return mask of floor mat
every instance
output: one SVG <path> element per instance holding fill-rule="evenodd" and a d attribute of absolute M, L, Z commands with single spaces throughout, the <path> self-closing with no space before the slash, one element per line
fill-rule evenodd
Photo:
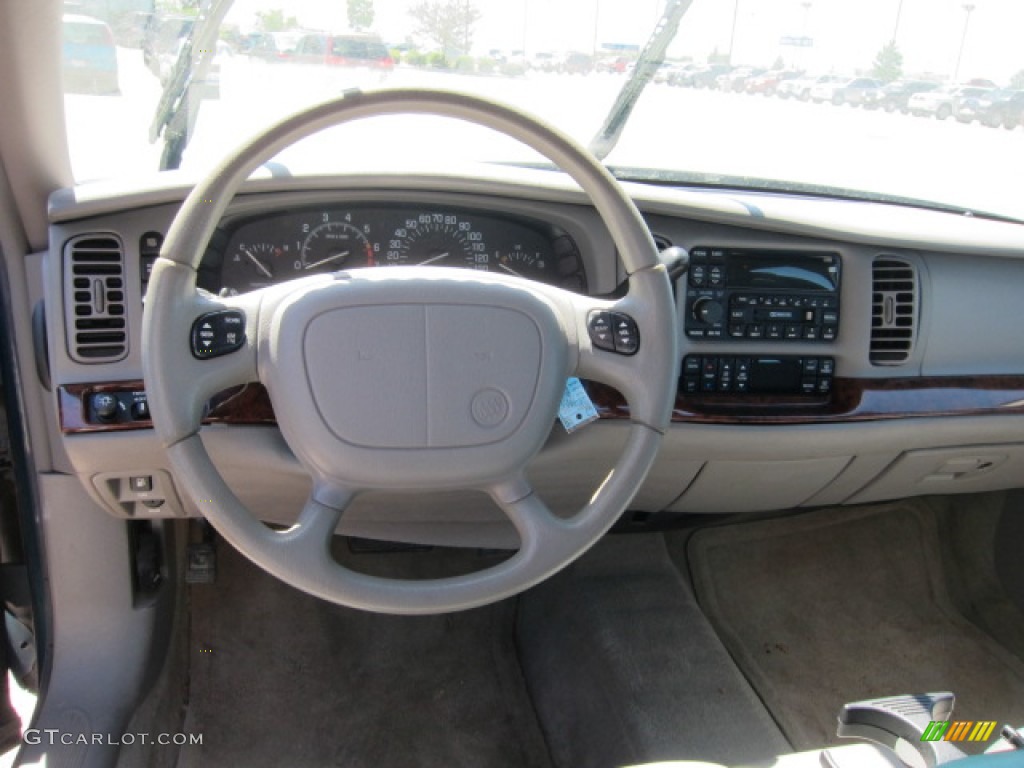
<path fill-rule="evenodd" d="M 688 554 L 699 601 L 732 654 L 796 748 L 807 749 L 835 742 L 836 715 L 845 702 L 886 695 L 951 690 L 958 696 L 953 719 L 1024 723 L 1024 664 L 955 611 L 949 598 L 941 567 L 935 515 L 925 501 L 910 501 L 862 508 L 825 510 L 778 519 L 703 529 L 691 538 Z M 970 752 L 982 749 L 981 745 L 965 745 Z"/>
<path fill-rule="evenodd" d="M 601 768 L 677 760 L 706 760 L 735 766 L 789 752 L 790 747 L 700 611 L 691 590 L 671 562 L 661 535 L 619 535 L 607 537 L 569 568 L 521 596 L 518 630 L 522 665 L 556 765 L 562 768 Z"/>
<path fill-rule="evenodd" d="M 203 745 L 185 749 L 178 766 L 322 766 L 369 767 L 548 766 L 547 750 L 524 685 L 514 646 L 515 602 L 507 601 L 485 608 L 444 616 L 390 617 L 339 608 L 292 589 L 262 572 L 221 542 L 216 585 L 192 587 L 190 704 L 185 731 L 203 734 Z M 376 564 L 375 573 L 432 576 L 431 554 L 405 553 L 363 556 Z"/>

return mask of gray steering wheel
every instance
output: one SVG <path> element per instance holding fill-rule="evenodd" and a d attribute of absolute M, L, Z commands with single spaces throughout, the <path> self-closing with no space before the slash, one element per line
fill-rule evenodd
<path fill-rule="evenodd" d="M 297 588 L 335 603 L 380 612 L 407 614 L 439 613 L 479 606 L 518 593 L 560 570 L 596 542 L 624 511 L 650 469 L 671 414 L 678 366 L 675 310 L 669 280 L 642 217 L 616 181 L 594 157 L 562 133 L 518 111 L 484 99 L 451 92 L 399 89 L 350 93 L 282 121 L 238 149 L 191 192 L 171 226 L 149 284 L 143 327 L 143 365 L 153 422 L 178 481 L 215 529 L 252 562 Z M 429 114 L 465 120 L 502 132 L 537 150 L 575 179 L 603 218 L 629 276 L 629 294 L 614 301 L 589 298 L 511 276 L 433 267 L 352 270 L 296 280 L 235 297 L 218 298 L 196 288 L 197 269 L 211 236 L 237 190 L 255 169 L 294 142 L 332 125 L 388 114 Z M 330 556 L 330 541 L 348 504 L 361 490 L 486 490 L 518 530 L 520 549 L 495 567 L 466 575 L 423 581 L 378 578 L 348 570 Z M 232 386 L 258 381 L 267 386 L 282 435 L 313 480 L 313 490 L 294 526 L 282 532 L 265 526 L 244 507 L 217 472 L 199 437 L 204 405 L 214 394 Z M 523 470 L 549 435 L 567 378 L 574 375 L 606 383 L 627 397 L 631 420 L 628 440 L 612 471 L 588 503 L 570 519 L 555 517 L 528 484 Z M 640 346 L 629 356 L 594 345 L 587 324 L 601 311 L 627 316 L 635 322 Z"/>

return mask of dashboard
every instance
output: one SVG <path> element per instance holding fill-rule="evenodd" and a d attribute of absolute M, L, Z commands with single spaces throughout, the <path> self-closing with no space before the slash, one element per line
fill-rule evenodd
<path fill-rule="evenodd" d="M 628 186 L 660 250 L 686 258 L 674 281 L 680 344 L 678 394 L 663 449 L 629 513 L 654 519 L 666 514 L 742 512 L 865 502 L 930 493 L 962 493 L 1017 487 L 1024 472 L 1024 359 L 1012 328 L 1024 322 L 1024 253 L 1019 226 L 895 206 L 766 195 L 712 193 Z M 407 263 L 509 273 L 593 296 L 623 295 L 629 284 L 602 221 L 585 198 L 547 173 L 538 172 L 525 184 L 518 170 L 509 179 L 343 177 L 314 183 L 283 179 L 252 185 L 234 201 L 211 241 L 199 271 L 200 286 L 214 293 L 239 293 L 307 274 Z M 200 514 L 179 492 L 150 426 L 139 346 L 147 273 L 187 188 L 83 197 L 81 190 L 51 199 L 51 250 L 38 264 L 47 338 L 39 375 L 50 381 L 59 470 L 79 476 L 111 514 L 137 518 Z M 236 494 L 266 521 L 287 524 L 307 493 L 309 482 L 276 428 L 273 404 L 260 384 L 220 392 L 207 406 L 203 441 Z M 583 382 L 600 419 L 570 435 L 557 425 L 530 469 L 531 481 L 556 512 L 568 514 L 584 504 L 618 455 L 630 421 L 629 403 L 607 385 Z M 472 545 L 504 546 L 515 535 L 489 504 L 461 495 L 403 497 L 369 494 L 346 513 L 345 524 L 355 535 L 432 542 L 428 522 L 442 520 Z M 77 268 L 101 264 L 105 312 L 96 314 L 96 291 L 77 287 Z M 135 492 L 131 480 L 151 477 L 151 491 Z M 83 350 L 90 333 L 102 335 L 96 347 Z"/>
<path fill-rule="evenodd" d="M 543 220 L 490 214 L 463 208 L 404 205 L 355 205 L 340 207 L 312 207 L 230 220 L 221 225 L 202 264 L 200 287 L 230 295 L 256 289 L 300 276 L 355 268 L 428 265 L 501 272 L 553 285 L 569 291 L 586 293 L 586 275 L 576 241 L 562 229 Z"/>

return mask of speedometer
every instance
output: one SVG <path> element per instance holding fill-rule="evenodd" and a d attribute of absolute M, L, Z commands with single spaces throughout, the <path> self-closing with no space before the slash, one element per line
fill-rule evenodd
<path fill-rule="evenodd" d="M 470 219 L 451 213 L 421 213 L 413 217 L 406 218 L 402 225 L 396 228 L 387 244 L 384 265 L 427 265 L 450 266 L 488 270 L 490 266 L 490 256 L 481 231 L 475 227 Z"/>

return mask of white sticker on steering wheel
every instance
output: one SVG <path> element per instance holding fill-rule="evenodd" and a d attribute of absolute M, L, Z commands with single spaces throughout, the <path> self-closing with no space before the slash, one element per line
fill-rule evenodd
<path fill-rule="evenodd" d="M 567 432 L 571 433 L 584 426 L 598 419 L 599 415 L 592 402 L 579 379 L 571 376 L 567 381 L 565 391 L 559 408 L 558 417 Z"/>

